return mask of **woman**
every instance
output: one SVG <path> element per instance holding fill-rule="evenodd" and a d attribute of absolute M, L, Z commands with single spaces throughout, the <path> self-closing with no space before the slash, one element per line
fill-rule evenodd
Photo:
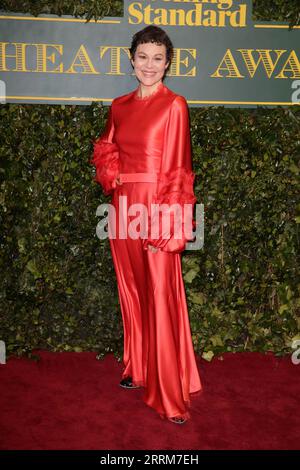
<path fill-rule="evenodd" d="M 192 209 L 196 200 L 193 190 L 194 175 L 192 171 L 188 108 L 185 98 L 176 94 L 165 86 L 162 81 L 170 65 L 173 54 L 173 46 L 167 34 L 159 27 L 149 26 L 134 35 L 130 50 L 131 62 L 140 85 L 137 89 L 112 101 L 105 131 L 94 143 L 94 152 L 92 162 L 96 168 L 96 180 L 101 184 L 106 195 L 111 194 L 115 213 L 115 238 L 109 238 L 116 275 L 124 332 L 124 368 L 120 385 L 126 388 L 144 387 L 143 401 L 158 412 L 161 418 L 166 418 L 179 425 L 190 419 L 190 394 L 199 392 L 202 388 L 195 359 L 191 336 L 184 285 L 182 277 L 180 253 L 184 250 L 186 241 L 193 239 L 184 232 L 183 223 L 179 224 L 180 238 L 175 229 L 175 214 L 171 222 L 171 227 L 166 238 L 166 229 L 159 228 L 158 233 L 150 232 L 151 223 L 158 223 L 168 213 L 150 212 L 154 204 L 179 204 L 180 209 L 186 202 Z M 146 236 L 122 238 L 119 234 L 121 227 L 128 226 L 133 219 L 119 202 L 126 200 L 126 207 L 130 208 L 134 204 L 139 204 L 148 209 L 148 231 Z"/>

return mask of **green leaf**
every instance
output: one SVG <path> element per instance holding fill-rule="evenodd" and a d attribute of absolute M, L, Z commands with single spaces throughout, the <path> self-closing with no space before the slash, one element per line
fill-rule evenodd
<path fill-rule="evenodd" d="M 190 269 L 184 276 L 184 280 L 189 283 L 193 283 L 192 282 L 197 275 L 198 273 L 199 272 L 195 269 Z"/>
<path fill-rule="evenodd" d="M 282 315 L 283 313 L 289 309 L 289 306 L 286 304 L 282 305 L 281 305 L 279 309 L 279 313 Z"/>
<path fill-rule="evenodd" d="M 213 359 L 214 355 L 214 352 L 213 351 L 209 351 L 207 352 L 203 352 L 202 354 L 202 358 L 209 362 Z"/>
<path fill-rule="evenodd" d="M 35 279 L 40 278 L 42 277 L 40 272 L 36 264 L 35 260 L 29 260 L 27 264 L 26 265 L 27 270 L 31 272 L 33 275 Z"/>

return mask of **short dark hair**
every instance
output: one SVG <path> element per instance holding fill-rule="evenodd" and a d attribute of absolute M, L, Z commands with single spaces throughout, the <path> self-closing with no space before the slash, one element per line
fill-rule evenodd
<path fill-rule="evenodd" d="M 160 45 L 164 44 L 166 47 L 166 62 L 169 62 L 168 67 L 165 69 L 164 78 L 171 65 L 171 60 L 172 62 L 174 52 L 173 45 L 171 40 L 165 31 L 161 28 L 154 25 L 150 25 L 137 32 L 133 36 L 131 46 L 129 49 L 130 55 L 132 60 L 134 60 L 134 56 L 137 48 L 139 44 L 145 43 L 149 43 L 151 42 Z"/>

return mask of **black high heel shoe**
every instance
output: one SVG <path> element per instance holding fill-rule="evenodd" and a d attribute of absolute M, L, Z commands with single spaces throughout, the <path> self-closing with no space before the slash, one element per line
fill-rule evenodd
<path fill-rule="evenodd" d="M 184 424 L 187 420 L 184 418 L 179 417 L 179 418 L 177 417 L 173 417 L 175 418 L 168 418 L 168 420 L 176 424 Z"/>
<path fill-rule="evenodd" d="M 133 384 L 132 381 L 132 377 L 128 376 L 121 380 L 120 384 L 119 385 L 124 388 L 131 389 L 141 388 L 142 387 Z"/>

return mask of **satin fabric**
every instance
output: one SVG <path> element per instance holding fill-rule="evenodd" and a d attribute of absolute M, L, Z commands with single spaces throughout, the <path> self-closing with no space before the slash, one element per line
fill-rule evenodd
<path fill-rule="evenodd" d="M 186 241 L 193 239 L 182 232 L 182 239 L 175 239 L 172 230 L 168 239 L 163 238 L 162 229 L 154 240 L 149 233 L 145 238 L 120 238 L 119 233 L 120 226 L 127 227 L 136 216 L 129 215 L 120 202 L 125 195 L 128 208 L 135 203 L 143 203 L 151 211 L 151 203 L 175 202 L 181 205 L 188 202 L 194 204 L 196 200 L 193 190 L 194 174 L 192 170 L 188 107 L 184 97 L 176 94 L 161 82 L 155 92 L 144 98 L 138 97 L 138 89 L 113 100 L 104 132 L 94 143 L 94 153 L 92 162 L 96 168 L 96 179 L 102 186 L 105 194 L 112 194 L 111 202 L 114 208 L 109 215 L 109 239 L 116 276 L 124 331 L 123 378 L 131 376 L 135 384 L 144 387 L 143 401 L 159 413 L 162 418 L 177 417 L 190 418 L 190 394 L 198 394 L 202 388 L 193 348 L 181 263 L 181 253 L 184 249 Z M 142 178 L 139 182 L 133 174 L 155 174 L 155 179 Z M 159 249 L 156 253 L 151 252 L 148 248 L 149 243 Z M 115 230 L 116 239 L 111 237 L 112 226 Z M 116 184 L 116 177 L 120 177 L 122 184 Z M 125 174 L 132 174 L 132 181 Z"/>

